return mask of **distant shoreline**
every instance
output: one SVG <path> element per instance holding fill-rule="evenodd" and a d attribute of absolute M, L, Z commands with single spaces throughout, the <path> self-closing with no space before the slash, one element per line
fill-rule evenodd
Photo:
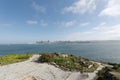
<path fill-rule="evenodd" d="M 120 40 L 77 40 L 73 41 L 67 40 L 61 40 L 53 41 L 47 40 L 49 41 L 39 41 L 33 42 L 29 43 L 31 42 L 27 43 L 29 42 L 17 43 L 12 42 L 10 43 L 0 43 L 0 45 L 14 45 L 19 44 L 17 45 L 24 44 L 36 44 L 37 42 L 40 43 L 38 42 L 42 43 L 46 42 L 44 43 L 50 43 L 63 42 L 72 42 L 70 43 L 74 42 L 72 43 L 77 42 L 82 42 L 80 43 L 84 42 L 82 43 L 87 42 L 85 43 L 94 42 L 120 42 Z"/>

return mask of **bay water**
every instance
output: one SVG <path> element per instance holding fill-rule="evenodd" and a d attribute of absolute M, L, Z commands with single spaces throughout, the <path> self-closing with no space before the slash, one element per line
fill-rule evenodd
<path fill-rule="evenodd" d="M 120 41 L 118 41 L 114 42 L 111 41 L 107 42 L 98 42 L 82 43 L 54 43 L 38 44 L 1 44 L 0 47 L 0 55 L 12 54 L 21 53 L 21 54 L 24 53 L 34 53 L 49 52 L 59 52 L 63 53 L 72 54 L 77 56 L 81 56 L 86 58 L 98 61 L 111 62 L 120 63 Z"/>

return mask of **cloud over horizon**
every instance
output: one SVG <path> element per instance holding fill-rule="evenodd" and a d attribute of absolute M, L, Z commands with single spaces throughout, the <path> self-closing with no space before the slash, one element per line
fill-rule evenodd
<path fill-rule="evenodd" d="M 68 35 L 66 39 L 69 40 L 110 40 L 114 39 L 112 40 L 116 39 L 120 39 L 120 24 L 118 24 L 110 26 L 108 25 L 104 22 L 98 25 L 98 26 L 93 28 L 88 31 L 80 32 L 76 32 L 69 35 Z"/>

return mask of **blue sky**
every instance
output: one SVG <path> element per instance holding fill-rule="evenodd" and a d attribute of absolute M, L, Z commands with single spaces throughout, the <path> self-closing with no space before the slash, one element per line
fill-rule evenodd
<path fill-rule="evenodd" d="M 69 40 L 73 41 L 80 40 L 119 40 L 120 38 L 120 1 L 118 0 L 0 0 L 0 43 L 34 43 L 35 41 L 46 40 L 54 41 L 59 40 Z"/>

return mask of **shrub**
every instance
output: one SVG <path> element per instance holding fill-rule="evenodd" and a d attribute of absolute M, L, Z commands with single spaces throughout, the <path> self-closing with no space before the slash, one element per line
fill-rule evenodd
<path fill-rule="evenodd" d="M 51 60 L 53 56 L 52 54 L 44 53 L 43 55 L 42 53 L 38 60 L 41 62 L 51 62 Z"/>
<path fill-rule="evenodd" d="M 43 62 L 50 63 L 51 65 L 52 62 L 56 64 L 53 65 L 57 66 L 56 65 L 60 67 L 61 69 L 69 71 L 81 71 L 88 72 L 92 72 L 97 69 L 98 65 L 89 61 L 88 59 L 85 59 L 81 57 L 77 57 L 73 55 L 71 55 L 65 56 L 64 54 L 50 53 L 42 53 L 44 54 L 39 54 L 41 55 L 38 60 L 40 62 L 45 63 Z M 90 68 L 88 68 L 89 65 L 93 64 L 91 65 L 94 65 Z"/>
<path fill-rule="evenodd" d="M 106 67 L 104 68 L 97 73 L 98 76 L 97 77 L 95 80 L 120 80 L 120 79 L 113 75 L 109 73 L 110 69 L 111 68 Z"/>

